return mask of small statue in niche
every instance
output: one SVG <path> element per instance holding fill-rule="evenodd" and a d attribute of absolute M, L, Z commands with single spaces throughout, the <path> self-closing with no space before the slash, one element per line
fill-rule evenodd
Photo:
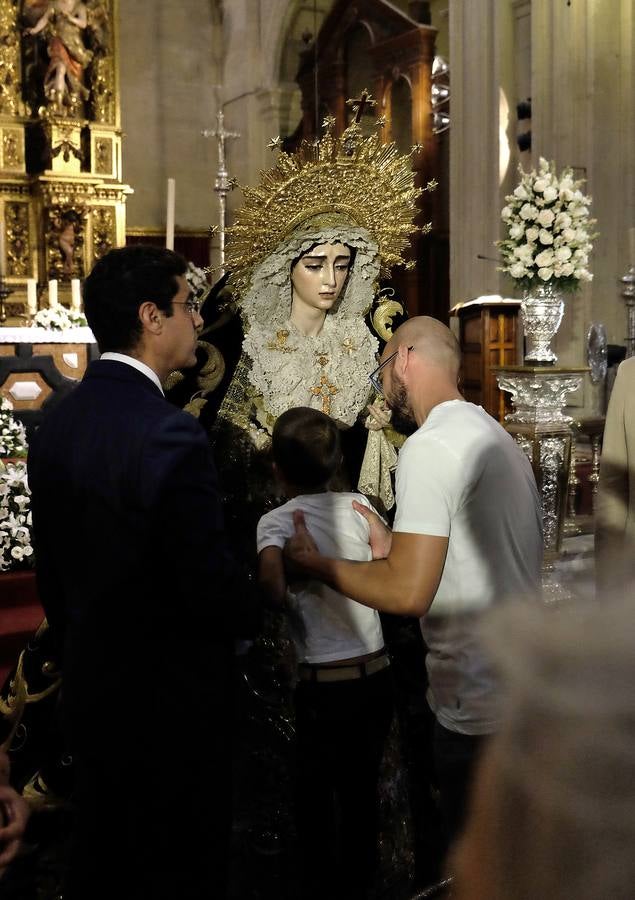
<path fill-rule="evenodd" d="M 81 218 L 78 213 L 71 209 L 63 212 L 56 216 L 53 220 L 54 229 L 53 246 L 58 248 L 62 257 L 62 275 L 69 277 L 73 274 L 74 266 L 74 253 L 76 240 L 81 224 Z"/>
<path fill-rule="evenodd" d="M 72 111 L 76 108 L 79 96 L 86 101 L 91 94 L 83 82 L 83 71 L 93 58 L 93 53 L 86 45 L 84 38 L 88 23 L 88 17 L 86 4 L 77 0 L 52 0 L 35 24 L 25 31 L 30 35 L 36 35 L 47 29 L 47 48 L 49 63 L 44 79 L 44 93 L 57 112 Z"/>

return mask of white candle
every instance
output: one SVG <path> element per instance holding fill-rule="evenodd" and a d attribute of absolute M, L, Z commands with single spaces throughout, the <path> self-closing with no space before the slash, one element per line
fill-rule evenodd
<path fill-rule="evenodd" d="M 82 300 L 81 302 L 80 280 L 75 278 L 71 279 L 71 309 L 80 313 Z"/>
<path fill-rule="evenodd" d="M 635 227 L 629 228 L 629 245 L 630 255 L 629 261 L 631 266 L 635 266 Z"/>
<path fill-rule="evenodd" d="M 5 233 L 5 225 L 4 220 L 0 220 L 0 279 L 4 276 L 5 270 L 5 254 L 6 250 Z"/>
<path fill-rule="evenodd" d="M 48 290 L 49 306 L 52 310 L 58 306 L 58 281 L 55 279 L 51 279 L 48 284 Z"/>
<path fill-rule="evenodd" d="M 167 184 L 167 200 L 166 223 L 166 249 L 174 250 L 174 234 L 175 212 L 175 179 L 168 177 Z"/>
<path fill-rule="evenodd" d="M 37 291 L 36 280 L 30 277 L 27 281 L 27 312 L 30 317 L 34 316 L 37 312 Z"/>

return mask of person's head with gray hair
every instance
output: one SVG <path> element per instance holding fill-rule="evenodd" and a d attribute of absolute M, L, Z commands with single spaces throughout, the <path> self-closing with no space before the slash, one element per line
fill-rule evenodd
<path fill-rule="evenodd" d="M 508 688 L 503 726 L 485 753 L 474 788 L 470 817 L 451 861 L 455 876 L 454 900 L 632 900 L 635 888 L 635 621 L 631 591 L 629 599 L 556 611 L 518 609 L 506 611 L 492 629 L 491 641 Z"/>

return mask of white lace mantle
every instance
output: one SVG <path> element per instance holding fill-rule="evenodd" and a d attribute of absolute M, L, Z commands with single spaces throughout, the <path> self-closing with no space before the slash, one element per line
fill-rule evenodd
<path fill-rule="evenodd" d="M 243 349 L 253 362 L 249 377 L 252 384 L 262 396 L 266 411 L 275 418 L 293 406 L 309 406 L 323 411 L 345 426 L 352 426 L 368 401 L 370 390 L 368 374 L 376 365 L 377 340 L 372 336 L 362 319 L 337 318 L 327 315 L 321 333 L 317 336 L 304 336 L 289 319 L 278 328 L 252 328 L 244 338 Z"/>
<path fill-rule="evenodd" d="M 266 412 L 274 419 L 289 408 L 300 405 L 320 409 L 344 425 L 351 426 L 363 410 L 370 394 L 368 373 L 374 368 L 378 343 L 366 325 L 363 317 L 372 305 L 379 269 L 377 244 L 365 229 L 346 224 L 340 227 L 317 227 L 309 222 L 301 226 L 256 268 L 249 288 L 240 302 L 245 330 L 243 349 L 253 363 L 248 379 L 263 399 Z M 344 288 L 337 302 L 326 316 L 319 336 L 304 336 L 289 319 L 291 308 L 291 268 L 294 261 L 316 244 L 340 241 L 354 249 L 355 257 Z"/>

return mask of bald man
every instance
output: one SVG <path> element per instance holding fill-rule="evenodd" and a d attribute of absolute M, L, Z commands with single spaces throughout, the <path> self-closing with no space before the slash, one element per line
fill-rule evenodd
<path fill-rule="evenodd" d="M 285 551 L 290 561 L 359 603 L 385 612 L 419 617 L 428 652 L 426 662 L 429 680 L 427 699 L 435 717 L 435 762 L 449 838 L 454 837 L 462 821 L 466 789 L 483 738 L 497 729 L 499 687 L 480 643 L 479 628 L 483 614 L 493 606 L 538 596 L 542 555 L 542 521 L 539 495 L 529 461 L 506 431 L 481 408 L 465 401 L 457 386 L 461 350 L 448 327 L 429 317 L 416 317 L 403 324 L 386 346 L 379 366 L 369 377 L 392 411 L 392 426 L 410 435 L 400 452 L 396 476 L 397 509 L 392 532 L 362 506 L 355 507 L 371 521 L 372 562 L 358 562 L 321 557 L 299 515 L 295 532 Z"/>

